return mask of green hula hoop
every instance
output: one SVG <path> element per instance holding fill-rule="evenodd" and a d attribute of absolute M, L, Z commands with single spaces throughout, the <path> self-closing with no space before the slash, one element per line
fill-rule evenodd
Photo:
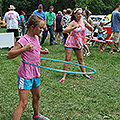
<path fill-rule="evenodd" d="M 59 60 L 47 58 L 40 58 L 41 60 L 45 60 L 57 62 L 66 63 L 79 66 L 84 67 L 93 71 L 94 72 L 85 72 L 87 73 L 79 72 L 68 71 L 56 69 L 42 66 L 39 66 L 25 61 L 21 59 L 21 61 L 27 64 L 37 67 L 44 69 L 51 70 L 49 71 L 54 71 L 63 73 L 76 74 L 83 74 L 81 75 L 90 74 L 95 74 L 96 72 L 96 70 L 92 68 L 88 67 L 84 65 L 79 64 L 70 62 Z"/>

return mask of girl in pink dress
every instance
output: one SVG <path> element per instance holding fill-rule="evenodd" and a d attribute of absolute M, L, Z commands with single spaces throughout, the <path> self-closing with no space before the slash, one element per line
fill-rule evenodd
<path fill-rule="evenodd" d="M 79 64 L 85 65 L 83 59 L 83 54 L 82 50 L 85 43 L 85 38 L 84 40 L 85 34 L 85 27 L 89 28 L 88 29 L 88 30 L 93 31 L 93 27 L 88 23 L 85 20 L 81 19 L 82 15 L 82 10 L 81 8 L 78 8 L 74 9 L 72 14 L 71 21 L 68 26 L 67 26 L 63 32 L 64 33 L 69 33 L 70 31 L 70 35 L 68 37 L 64 46 L 65 46 L 65 61 L 66 61 L 70 62 L 71 60 L 73 50 L 74 51 L 77 57 Z M 64 64 L 63 66 L 63 70 L 66 70 L 67 72 L 69 64 Z M 61 82 L 65 82 L 64 81 L 66 77 L 66 73 L 63 73 L 63 78 L 62 76 Z M 80 67 L 82 72 L 86 73 L 86 71 L 84 67 Z M 89 79 L 90 77 L 91 76 L 85 75 L 84 76 Z"/>
<path fill-rule="evenodd" d="M 22 114 L 27 105 L 28 101 L 29 90 L 31 90 L 33 100 L 32 101 L 33 108 L 34 112 L 34 114 L 32 118 L 34 120 L 40 120 L 44 118 L 44 120 L 50 120 L 44 116 L 39 114 L 39 108 L 40 90 L 40 69 L 37 67 L 32 66 L 27 64 L 23 62 L 21 62 L 21 63 L 18 70 L 18 82 L 19 100 L 19 104 L 15 111 L 14 112 L 13 116 L 13 120 L 20 120 Z M 49 53 L 48 49 L 41 50 L 40 47 L 39 40 L 38 36 L 42 30 L 44 26 L 44 19 L 37 15 L 33 15 L 29 17 L 27 24 L 27 34 L 26 34 L 19 39 L 15 45 L 9 52 L 7 56 L 8 59 L 11 59 L 21 55 L 22 60 L 40 66 L 40 54 L 47 54 Z"/>

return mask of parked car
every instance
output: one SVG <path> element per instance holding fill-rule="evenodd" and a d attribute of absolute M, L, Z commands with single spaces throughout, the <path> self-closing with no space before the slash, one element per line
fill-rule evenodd
<path fill-rule="evenodd" d="M 93 22 L 93 27 L 94 27 L 94 37 L 97 37 L 97 33 L 98 33 L 98 26 L 99 26 L 99 24 L 101 21 L 105 21 L 105 23 L 107 23 L 111 21 L 110 19 L 107 15 L 92 15 L 90 17 L 92 19 Z M 110 24 L 111 25 L 111 24 Z M 111 27 L 111 26 L 110 26 Z"/>
<path fill-rule="evenodd" d="M 6 22 L 4 20 L 0 20 L 0 27 L 6 27 Z"/>
<path fill-rule="evenodd" d="M 98 26 L 100 22 L 101 21 L 105 21 L 106 23 L 110 21 L 110 18 L 106 15 L 91 15 L 90 18 L 92 19 L 93 23 L 93 27 Z"/>

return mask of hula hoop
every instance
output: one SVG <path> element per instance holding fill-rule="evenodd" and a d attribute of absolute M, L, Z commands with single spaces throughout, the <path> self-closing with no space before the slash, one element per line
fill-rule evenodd
<path fill-rule="evenodd" d="M 79 38 L 82 38 L 87 39 L 91 41 L 95 41 L 103 43 L 106 43 L 106 41 L 98 40 L 99 39 L 94 39 L 86 37 L 79 36 L 81 37 Z"/>
<path fill-rule="evenodd" d="M 47 58 L 40 58 L 41 60 L 45 60 L 57 62 L 66 63 L 79 66 L 84 67 L 93 71 L 94 72 L 85 72 L 87 73 L 79 72 L 68 71 L 56 69 L 42 66 L 37 66 L 39 65 L 32 64 L 21 59 L 21 61 L 27 64 L 37 67 L 44 69 L 50 70 L 53 71 L 65 73 L 74 74 L 83 74 L 81 75 L 90 74 L 95 74 L 96 72 L 96 70 L 92 68 L 79 64 L 65 61 L 53 59 Z"/>

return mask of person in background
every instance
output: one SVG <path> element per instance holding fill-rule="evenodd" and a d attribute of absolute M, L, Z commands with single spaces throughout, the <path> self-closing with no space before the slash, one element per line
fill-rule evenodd
<path fill-rule="evenodd" d="M 115 10 L 112 12 L 111 21 L 111 29 L 113 32 L 113 41 L 112 41 L 110 53 L 115 54 L 115 52 L 113 52 L 113 50 L 115 43 L 119 43 L 118 44 L 117 52 L 120 52 L 120 11 L 119 13 L 120 9 L 120 3 L 117 3 L 116 6 Z"/>
<path fill-rule="evenodd" d="M 25 13 L 26 12 L 22 11 L 20 17 L 20 25 L 22 28 L 21 35 L 23 36 L 25 32 L 25 23 L 26 25 Z"/>
<path fill-rule="evenodd" d="M 72 9 L 68 8 L 66 12 L 66 15 L 62 17 L 62 30 L 65 31 L 63 30 L 67 27 L 71 20 Z M 68 36 L 68 33 L 63 33 L 64 39 L 64 45 Z"/>
<path fill-rule="evenodd" d="M 66 10 L 64 8 L 62 16 L 65 16 L 66 14 Z M 64 43 L 64 34 L 62 40 Z"/>
<path fill-rule="evenodd" d="M 64 8 L 62 16 L 65 16 L 66 14 L 66 10 Z"/>
<path fill-rule="evenodd" d="M 10 6 L 9 10 L 11 11 L 6 12 L 4 16 L 4 19 L 7 25 L 6 24 L 7 28 L 7 32 L 14 32 L 14 46 L 16 43 L 16 37 L 20 36 L 19 35 L 18 30 L 18 24 L 20 23 L 20 19 L 19 14 L 15 11 L 13 10 L 17 9 L 13 6 L 15 5 L 10 5 Z"/>
<path fill-rule="evenodd" d="M 104 21 L 101 21 L 99 27 L 98 28 L 98 32 L 97 39 L 100 40 L 104 41 L 105 39 L 104 34 L 103 33 L 107 31 L 102 29 L 104 28 L 103 27 L 105 23 Z M 101 43 L 100 46 L 100 51 L 103 52 L 104 48 L 102 48 L 104 44 L 105 43 Z"/>
<path fill-rule="evenodd" d="M 58 15 L 56 17 L 56 25 L 55 38 L 55 43 L 53 44 L 57 44 L 57 35 L 61 36 L 60 37 L 60 46 L 62 43 L 62 24 L 61 26 L 62 18 L 62 12 L 60 11 L 58 11 Z M 59 37 L 58 36 L 58 38 L 59 38 Z"/>
<path fill-rule="evenodd" d="M 45 36 L 47 30 L 46 19 L 45 12 L 43 12 L 43 5 L 41 4 L 39 4 L 38 9 L 33 12 L 32 15 L 36 14 L 37 15 L 38 15 L 43 18 L 45 23 L 43 31 L 43 33 L 41 32 L 39 36 L 42 36 L 40 35 Z"/>
<path fill-rule="evenodd" d="M 79 64 L 84 65 L 83 54 L 82 50 L 85 43 L 85 42 L 84 38 L 80 38 L 82 37 L 80 36 L 85 37 L 85 27 L 86 27 L 91 31 L 93 31 L 93 28 L 89 23 L 82 19 L 82 8 L 75 8 L 73 11 L 71 19 L 71 21 L 67 27 L 65 28 L 63 32 L 65 33 L 69 33 L 70 32 L 69 36 L 67 38 L 66 42 L 64 46 L 65 46 L 65 61 L 70 62 L 71 60 L 72 55 L 73 51 L 75 52 L 77 59 L 79 63 Z M 63 68 L 63 70 L 67 71 L 68 69 L 69 64 L 64 63 Z M 63 76 L 61 80 L 59 81 L 63 82 L 64 82 L 64 81 L 66 77 L 66 73 L 63 73 Z M 82 72 L 85 73 L 86 73 L 86 71 L 84 67 L 80 67 Z M 89 76 L 86 74 L 83 76 L 89 79 L 90 78 L 92 77 L 90 76 Z"/>
<path fill-rule="evenodd" d="M 54 12 L 53 13 L 54 7 L 52 6 L 49 7 L 49 12 L 46 12 L 45 17 L 46 15 L 46 19 L 47 29 L 48 29 L 45 34 L 46 35 L 43 35 L 42 39 L 40 44 L 42 45 L 44 42 L 47 36 L 49 30 L 50 36 L 50 46 L 54 45 L 53 44 L 54 36 L 54 31 L 56 31 L 56 16 Z"/>
<path fill-rule="evenodd" d="M 88 9 L 87 11 L 87 7 L 83 12 L 84 18 L 92 27 L 93 25 L 93 23 L 91 18 L 90 17 L 91 13 L 92 14 Z M 84 49 L 83 49 L 85 54 L 83 55 L 86 56 L 90 56 L 91 54 L 87 45 L 87 41 L 86 39 L 86 44 L 84 45 Z M 91 38 L 93 37 L 93 33 L 90 32 L 92 31 L 89 31 L 85 26 L 85 36 Z"/>

